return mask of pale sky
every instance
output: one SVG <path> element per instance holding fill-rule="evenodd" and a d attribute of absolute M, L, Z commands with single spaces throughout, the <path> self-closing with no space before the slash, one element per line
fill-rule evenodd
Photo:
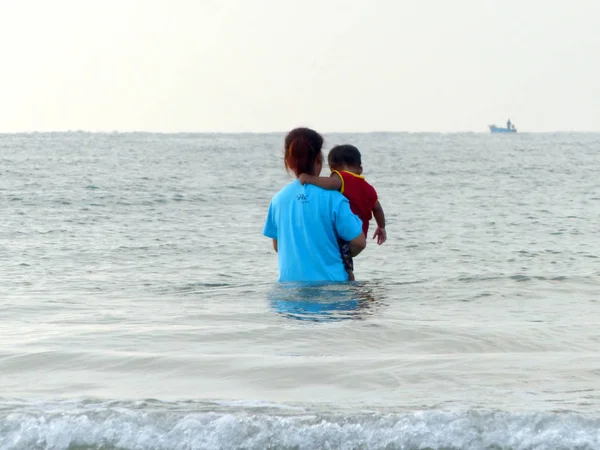
<path fill-rule="evenodd" d="M 0 132 L 67 130 L 193 132 L 285 131 L 298 125 L 309 125 L 320 131 L 487 131 L 487 123 L 504 124 L 509 116 L 520 131 L 600 131 L 600 0 L 504 0 L 191 0 L 0 0 Z"/>

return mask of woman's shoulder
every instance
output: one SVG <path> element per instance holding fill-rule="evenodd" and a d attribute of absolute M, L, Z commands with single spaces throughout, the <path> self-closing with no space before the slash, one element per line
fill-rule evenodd
<path fill-rule="evenodd" d="M 348 202 L 347 198 L 337 190 L 325 189 L 314 185 L 310 185 L 309 191 L 310 195 L 313 195 L 321 200 L 333 205 L 336 205 L 342 202 Z"/>
<path fill-rule="evenodd" d="M 298 188 L 301 186 L 298 180 L 296 180 L 291 182 L 286 185 L 273 195 L 272 200 L 273 202 L 282 200 L 289 196 L 294 194 Z"/>
<path fill-rule="evenodd" d="M 274 203 L 286 202 L 291 198 L 300 198 L 305 200 L 305 201 L 312 197 L 316 199 L 334 201 L 334 202 L 347 201 L 346 197 L 338 191 L 325 189 L 311 184 L 302 185 L 297 179 L 285 186 L 273 196 L 272 201 Z"/>

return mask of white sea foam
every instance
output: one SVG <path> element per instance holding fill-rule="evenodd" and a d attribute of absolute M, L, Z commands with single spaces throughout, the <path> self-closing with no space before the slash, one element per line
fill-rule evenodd
<path fill-rule="evenodd" d="M 7 450 L 28 449 L 49 449 L 64 450 L 77 448 L 96 449 L 192 449 L 203 450 L 240 448 L 249 449 L 414 449 L 495 449 L 527 450 L 594 449 L 600 448 L 600 417 L 569 413 L 527 413 L 519 414 L 495 411 L 446 411 L 434 410 L 398 413 L 348 414 L 330 414 L 308 413 L 297 415 L 256 414 L 254 408 L 236 408 L 229 411 L 208 411 L 206 407 L 188 403 L 163 405 L 141 404 L 71 404 L 38 405 L 34 408 L 27 406 L 13 406 L 5 408 L 0 421 L 0 448 Z"/>

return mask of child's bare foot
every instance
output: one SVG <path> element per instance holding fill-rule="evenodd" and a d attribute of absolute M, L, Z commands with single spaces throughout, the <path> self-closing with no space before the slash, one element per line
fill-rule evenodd
<path fill-rule="evenodd" d="M 352 271 L 348 271 L 348 281 L 355 281 L 355 277 L 353 272 Z"/>

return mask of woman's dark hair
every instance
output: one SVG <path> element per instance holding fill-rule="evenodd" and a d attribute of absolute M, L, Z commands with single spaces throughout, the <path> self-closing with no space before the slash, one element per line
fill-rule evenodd
<path fill-rule="evenodd" d="M 289 132 L 286 137 L 284 146 L 285 150 L 284 159 L 284 164 L 287 171 L 293 171 L 298 176 L 303 173 L 312 174 L 315 163 L 317 159 L 321 155 L 323 143 L 323 137 L 318 133 L 312 129 L 300 127 L 302 128 L 296 128 Z"/>
<path fill-rule="evenodd" d="M 345 166 L 350 167 L 361 167 L 362 165 L 360 151 L 354 146 L 346 144 L 347 145 L 339 145 L 332 148 L 328 155 L 328 165 L 333 168 Z"/>

